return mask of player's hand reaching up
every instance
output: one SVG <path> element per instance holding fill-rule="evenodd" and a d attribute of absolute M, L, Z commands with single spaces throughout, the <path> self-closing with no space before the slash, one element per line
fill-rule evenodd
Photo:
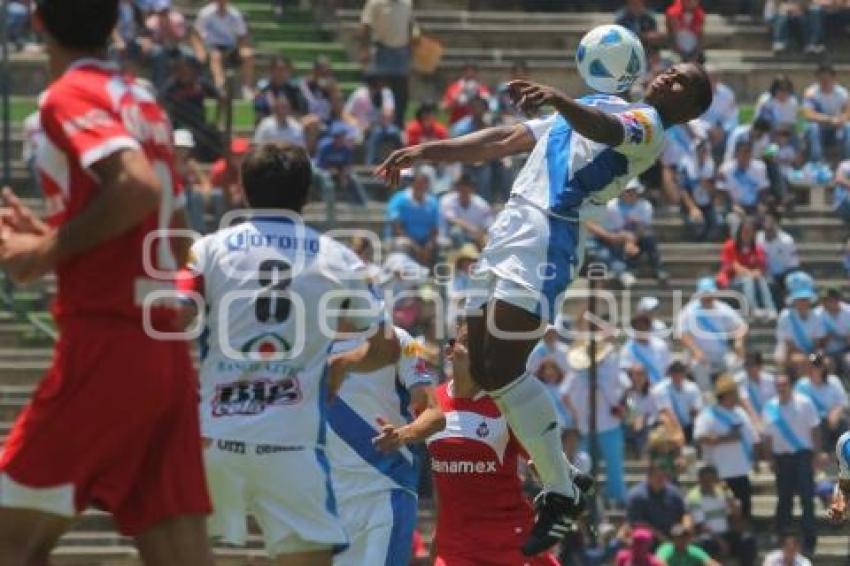
<path fill-rule="evenodd" d="M 407 443 L 405 431 L 404 427 L 396 427 L 381 417 L 377 417 L 377 424 L 381 427 L 378 435 L 371 440 L 378 451 L 385 453 L 389 453 L 397 451 Z"/>
<path fill-rule="evenodd" d="M 421 150 L 419 146 L 404 148 L 394 151 L 375 171 L 376 175 L 385 179 L 386 184 L 391 188 L 397 188 L 400 184 L 402 170 L 409 168 L 418 162 L 421 157 Z"/>
<path fill-rule="evenodd" d="M 543 106 L 548 105 L 557 106 L 558 101 L 566 99 L 566 95 L 555 89 L 546 85 L 524 80 L 515 80 L 508 83 L 508 91 L 513 103 L 526 115 L 536 115 L 538 110 Z"/>

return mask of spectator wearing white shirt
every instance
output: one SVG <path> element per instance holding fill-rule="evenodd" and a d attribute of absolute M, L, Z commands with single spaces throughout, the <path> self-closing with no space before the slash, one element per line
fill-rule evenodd
<path fill-rule="evenodd" d="M 812 566 L 812 562 L 800 553 L 799 548 L 799 542 L 796 534 L 792 529 L 780 534 L 781 548 L 770 552 L 765 556 L 762 566 Z"/>
<path fill-rule="evenodd" d="M 254 143 L 258 145 L 266 143 L 285 143 L 305 148 L 304 128 L 297 118 L 293 115 L 289 100 L 282 95 L 274 99 L 272 106 L 272 115 L 262 119 L 256 129 L 254 136 Z"/>
<path fill-rule="evenodd" d="M 659 299 L 654 296 L 643 296 L 639 301 L 635 311 L 635 315 L 643 315 L 649 317 L 650 321 L 649 326 L 651 332 L 658 337 L 664 339 L 670 337 L 671 331 L 665 323 L 657 317 L 657 313 L 660 303 Z"/>
<path fill-rule="evenodd" d="M 660 159 L 661 167 L 661 180 L 662 188 L 669 202 L 680 205 L 687 219 L 694 224 L 703 222 L 701 206 L 706 206 L 695 195 L 693 180 L 702 176 L 699 166 L 700 162 L 698 158 L 698 146 L 707 141 L 706 123 L 698 119 L 687 123 L 674 126 L 666 131 L 664 147 Z"/>
<path fill-rule="evenodd" d="M 735 128 L 730 135 L 723 158 L 723 163 L 734 161 L 735 150 L 739 143 L 743 141 L 748 141 L 752 147 L 753 155 L 758 156 L 764 155 L 766 149 L 771 142 L 771 136 L 772 126 L 770 122 L 764 118 L 757 116 L 755 120 L 750 124 L 742 124 Z"/>
<path fill-rule="evenodd" d="M 357 122 L 362 136 L 365 141 L 366 156 L 366 165 L 373 165 L 377 163 L 382 146 L 390 145 L 392 149 L 397 149 L 402 146 L 401 131 L 395 123 L 395 100 L 392 91 L 375 75 L 370 75 L 365 76 L 365 84 L 352 92 L 347 101 L 344 112 L 353 117 Z"/>
<path fill-rule="evenodd" d="M 783 305 L 785 297 L 785 290 L 784 281 L 787 276 L 800 268 L 800 261 L 796 243 L 793 237 L 781 229 L 776 213 L 768 212 L 764 216 L 761 230 L 756 235 L 756 245 L 763 249 L 766 257 L 766 273 L 768 277 L 775 304 Z"/>
<path fill-rule="evenodd" d="M 468 175 L 462 175 L 455 184 L 455 190 L 447 193 L 440 200 L 441 217 L 445 223 L 444 228 L 447 237 L 451 239 L 454 246 L 458 247 L 468 243 L 473 243 L 481 249 L 486 244 L 487 232 L 493 221 L 493 213 L 491 207 L 484 198 L 476 194 L 473 178 Z"/>
<path fill-rule="evenodd" d="M 756 350 L 747 352 L 744 362 L 744 368 L 735 377 L 739 390 L 739 396 L 742 406 L 747 412 L 754 424 L 761 428 L 761 415 L 765 404 L 776 396 L 775 379 L 774 375 L 764 370 L 762 353 Z"/>
<path fill-rule="evenodd" d="M 822 445 L 826 450 L 834 446 L 838 438 L 848 428 L 848 398 L 847 393 L 841 381 L 837 376 L 830 374 L 825 360 L 820 354 L 812 354 L 802 368 L 804 377 L 799 378 L 795 385 L 795 392 L 804 395 L 813 403 L 821 420 L 821 433 Z"/>
<path fill-rule="evenodd" d="M 837 84 L 835 69 L 829 63 L 821 63 L 816 72 L 816 82 L 808 87 L 804 93 L 803 115 L 806 120 L 806 135 L 810 161 L 819 162 L 824 161 L 824 147 L 838 145 L 843 159 L 850 159 L 850 94 L 846 88 Z"/>
<path fill-rule="evenodd" d="M 799 100 L 795 95 L 793 83 L 787 75 L 781 74 L 775 77 L 771 83 L 769 90 L 763 93 L 758 97 L 754 113 L 757 118 L 761 118 L 769 122 L 770 126 L 774 129 L 784 126 L 796 129 L 800 109 Z"/>
<path fill-rule="evenodd" d="M 744 340 L 748 331 L 748 325 L 738 313 L 729 305 L 716 299 L 717 287 L 713 277 L 704 277 L 698 283 L 697 292 L 688 304 L 682 309 L 677 321 L 677 329 L 682 343 L 688 351 L 693 375 L 702 389 L 709 390 L 716 377 L 720 374 L 728 371 L 738 364 L 744 353 Z M 730 349 L 730 341 L 734 345 Z"/>
<path fill-rule="evenodd" d="M 745 410 L 739 405 L 738 386 L 730 375 L 724 373 L 717 381 L 714 387 L 716 403 L 703 409 L 697 418 L 694 430 L 694 438 L 702 448 L 704 461 L 716 467 L 720 477 L 732 491 L 740 504 L 742 517 L 749 522 L 752 517 L 752 487 L 748 476 L 754 468 L 760 438 L 756 428 Z"/>
<path fill-rule="evenodd" d="M 727 137 L 738 126 L 739 118 L 739 112 L 734 91 L 721 81 L 716 67 L 710 64 L 705 66 L 713 88 L 713 98 L 711 106 L 700 119 L 708 125 L 708 137 L 710 141 L 713 155 L 718 158 L 724 154 Z"/>
<path fill-rule="evenodd" d="M 839 375 L 846 375 L 850 367 L 850 305 L 843 301 L 842 290 L 837 287 L 829 287 L 822 292 L 821 299 L 821 305 L 815 309 L 815 313 L 821 320 L 826 336 L 826 342 L 824 348 L 825 354 L 829 357 L 835 372 Z"/>
<path fill-rule="evenodd" d="M 221 91 L 225 87 L 225 66 L 230 62 L 236 62 L 241 68 L 243 87 L 243 99 L 253 100 L 254 74 L 254 52 L 250 45 L 248 28 L 242 13 L 227 0 L 214 0 L 200 9 L 196 17 L 192 39 L 196 55 L 202 63 L 208 61 L 215 86 Z"/>
<path fill-rule="evenodd" d="M 694 425 L 695 420 L 702 407 L 702 395 L 698 386 L 687 377 L 687 367 L 680 361 L 675 361 L 669 366 L 668 377 L 653 387 L 653 395 L 659 408 L 671 410 L 685 435 L 686 442 L 690 443 L 693 439 Z"/>
<path fill-rule="evenodd" d="M 776 337 L 777 341 L 775 355 L 776 363 L 787 368 L 794 353 L 800 353 L 807 356 L 823 348 L 826 336 L 821 319 L 815 313 L 813 304 L 817 298 L 814 290 L 807 282 L 796 287 L 790 282 L 796 274 L 792 274 L 787 280 L 790 294 L 788 299 L 791 304 L 782 311 L 778 319 L 776 329 Z"/>
<path fill-rule="evenodd" d="M 620 196 L 608 202 L 602 221 L 602 229 L 593 232 L 602 247 L 596 251 L 622 279 L 634 283 L 634 277 L 630 272 L 637 268 L 637 260 L 645 255 L 656 278 L 662 285 L 670 278 L 663 269 L 657 239 L 652 229 L 653 211 L 652 204 L 641 196 L 646 187 L 636 178 L 628 183 Z"/>
<path fill-rule="evenodd" d="M 794 495 L 799 496 L 803 514 L 801 524 L 804 537 L 804 548 L 808 552 L 814 549 L 816 542 L 816 528 L 814 512 L 814 499 L 815 491 L 813 455 L 821 451 L 820 420 L 817 410 L 808 398 L 793 391 L 789 376 L 782 374 L 776 376 L 777 397 L 765 405 L 762 416 L 764 452 L 776 476 L 776 493 L 778 497 L 776 511 L 776 528 L 779 533 L 791 526 Z"/>
<path fill-rule="evenodd" d="M 728 219 L 730 234 L 734 236 L 743 217 L 755 214 L 760 211 L 763 207 L 770 184 L 765 163 L 761 160 L 753 158 L 753 145 L 747 141 L 739 141 L 736 146 L 733 160 L 724 162 L 720 169 L 719 176 L 718 188 L 727 193 L 731 206 L 731 212 Z"/>
<path fill-rule="evenodd" d="M 662 381 L 670 364 L 670 355 L 669 348 L 665 340 L 652 334 L 650 324 L 650 318 L 644 313 L 634 315 L 631 321 L 629 333 L 630 337 L 624 344 L 620 353 L 621 367 L 627 370 L 635 365 L 641 365 L 646 371 L 653 386 Z"/>
<path fill-rule="evenodd" d="M 624 439 L 622 423 L 625 412 L 625 397 L 630 385 L 629 379 L 621 369 L 615 348 L 608 342 L 597 345 L 596 356 L 597 379 L 596 400 L 596 424 L 597 440 L 601 455 L 606 464 L 606 498 L 621 505 L 625 504 L 626 488 L 624 477 Z M 568 355 L 569 375 L 561 391 L 561 398 L 573 417 L 581 436 L 581 449 L 587 451 L 589 446 L 590 420 L 589 375 L 590 359 L 587 342 L 581 342 L 571 348 Z"/>
<path fill-rule="evenodd" d="M 646 453 L 647 442 L 650 431 L 661 417 L 661 412 L 652 393 L 652 389 L 649 377 L 644 367 L 639 364 L 635 364 L 625 370 L 630 378 L 631 385 L 627 395 L 626 402 L 628 410 L 626 431 L 628 444 L 632 446 L 639 457 L 643 457 Z M 675 418 L 668 414 L 667 419 L 672 422 Z"/>

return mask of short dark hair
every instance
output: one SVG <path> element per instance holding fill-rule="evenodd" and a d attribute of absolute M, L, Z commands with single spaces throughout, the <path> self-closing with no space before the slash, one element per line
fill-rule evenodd
<path fill-rule="evenodd" d="M 783 74 L 778 74 L 780 75 L 775 76 L 771 83 L 769 90 L 771 96 L 775 96 L 780 90 L 786 90 L 789 92 L 793 93 L 794 89 L 793 83 L 787 75 Z"/>
<path fill-rule="evenodd" d="M 772 124 L 766 117 L 760 116 L 754 120 L 751 128 L 760 131 L 769 132 L 772 128 Z"/>
<path fill-rule="evenodd" d="M 276 55 L 270 61 L 270 68 L 281 66 L 286 67 L 292 69 L 293 65 L 292 61 L 288 56 Z"/>
<path fill-rule="evenodd" d="M 421 120 L 426 114 L 437 114 L 437 104 L 430 100 L 425 100 L 420 103 L 417 109 L 415 115 L 417 120 Z"/>
<path fill-rule="evenodd" d="M 306 201 L 312 180 L 312 168 L 308 154 L 303 148 L 286 143 L 269 143 L 253 147 L 246 156 L 241 169 L 245 197 L 250 207 L 262 209 L 277 208 L 295 211 L 300 213 Z"/>
<path fill-rule="evenodd" d="M 48 34 L 62 47 L 81 50 L 97 50 L 106 46 L 118 20 L 118 10 L 119 0 L 37 0 L 36 12 Z"/>
<path fill-rule="evenodd" d="M 747 366 L 757 365 L 759 366 L 763 365 L 763 356 L 761 352 L 757 350 L 751 350 L 746 353 L 744 365 Z"/>
<path fill-rule="evenodd" d="M 834 67 L 831 63 L 825 62 L 821 62 L 817 67 L 816 71 L 816 75 L 820 74 L 825 73 L 835 76 L 836 75 L 836 71 Z"/>
<path fill-rule="evenodd" d="M 718 469 L 713 465 L 707 464 L 702 466 L 698 470 L 698 477 L 700 478 L 704 476 L 709 474 L 713 474 L 714 476 L 719 477 Z"/>

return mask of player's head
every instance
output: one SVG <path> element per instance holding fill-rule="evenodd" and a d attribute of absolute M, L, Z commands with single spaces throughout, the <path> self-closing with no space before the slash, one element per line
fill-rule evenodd
<path fill-rule="evenodd" d="M 250 207 L 256 209 L 284 209 L 300 213 L 306 201 L 312 179 L 312 169 L 309 157 L 303 148 L 285 143 L 270 143 L 253 147 L 245 157 L 241 170 L 245 199 Z"/>
<path fill-rule="evenodd" d="M 702 115 L 710 107 L 713 97 L 713 91 L 709 77 L 703 67 L 695 63 L 681 63 L 671 67 L 657 76 L 648 86 L 645 99 L 647 103 L 653 106 L 658 111 L 665 126 L 671 126 L 676 124 L 685 123 Z"/>
<path fill-rule="evenodd" d="M 105 48 L 117 23 L 119 0 L 37 0 L 35 15 L 36 26 L 46 33 L 52 41 L 64 49 L 80 51 L 97 51 Z"/>

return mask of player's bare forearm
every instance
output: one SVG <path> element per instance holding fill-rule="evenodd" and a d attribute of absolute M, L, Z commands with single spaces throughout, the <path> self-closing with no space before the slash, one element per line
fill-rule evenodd
<path fill-rule="evenodd" d="M 376 169 L 376 174 L 387 179 L 389 185 L 397 187 L 401 170 L 420 162 L 428 162 L 439 163 L 444 162 L 477 163 L 496 160 L 509 156 L 529 152 L 534 147 L 535 141 L 530 131 L 522 123 L 511 126 L 503 126 L 488 128 L 460 137 L 426 143 L 395 151 Z"/>
<path fill-rule="evenodd" d="M 126 150 L 114 154 L 95 164 L 92 168 L 102 182 L 97 195 L 80 213 L 60 228 L 55 236 L 55 257 L 59 261 L 73 257 L 126 232 L 140 223 L 159 206 L 162 188 L 142 151 Z"/>
<path fill-rule="evenodd" d="M 435 396 L 433 387 L 429 386 L 415 387 L 411 392 L 410 411 L 417 416 L 413 421 L 403 427 L 403 436 L 405 443 L 414 443 L 423 442 L 431 436 L 445 429 L 445 417 Z"/>
<path fill-rule="evenodd" d="M 623 143 L 625 135 L 622 125 L 615 117 L 596 108 L 581 104 L 558 90 L 548 86 L 523 80 L 511 81 L 508 86 L 511 97 L 518 106 L 529 113 L 536 110 L 545 105 L 550 105 L 569 122 L 573 129 L 581 135 L 593 141 L 610 146 L 618 146 Z"/>

